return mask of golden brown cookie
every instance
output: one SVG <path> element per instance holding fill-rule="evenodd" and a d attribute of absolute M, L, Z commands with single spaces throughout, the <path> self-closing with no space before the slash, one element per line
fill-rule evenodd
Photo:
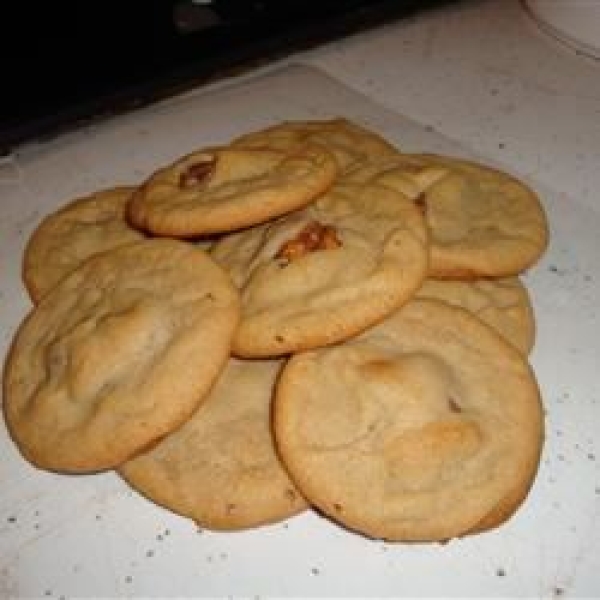
<path fill-rule="evenodd" d="M 271 403 L 275 381 L 282 361 L 243 361 L 231 359 L 204 403 L 182 427 L 165 438 L 151 450 L 122 465 L 119 471 L 131 486 L 155 502 L 192 519 L 205 528 L 220 530 L 236 530 L 275 522 L 296 514 L 308 507 L 290 480 L 276 453 L 270 422 Z"/>
<path fill-rule="evenodd" d="M 543 438 L 543 418 L 538 387 L 532 371 L 524 356 L 492 329 L 465 310 L 434 300 L 413 300 L 376 327 L 345 343 L 296 355 L 289 360 L 279 379 L 274 409 L 274 428 L 280 455 L 294 481 L 307 500 L 332 519 L 367 536 L 391 540 L 441 541 L 495 526 L 512 515 L 527 495 L 537 470 Z"/>
<path fill-rule="evenodd" d="M 438 299 L 453 305 L 467 309 L 500 333 L 524 354 L 529 354 L 533 347 L 535 339 L 535 318 L 528 291 L 518 277 L 506 277 L 508 278 L 465 280 L 446 280 L 426 279 L 417 293 L 417 297 Z"/>
<path fill-rule="evenodd" d="M 288 151 L 223 147 L 196 151 L 155 172 L 132 196 L 128 211 L 131 222 L 141 229 L 157 234 L 184 238 L 230 231 L 260 223 L 306 205 L 329 188 L 337 175 L 337 166 L 334 158 L 328 150 L 316 144 L 305 144 Z"/>
<path fill-rule="evenodd" d="M 286 121 L 264 129 L 246 134 L 232 141 L 233 146 L 243 148 L 267 148 L 288 151 L 309 141 L 318 143 L 326 147 L 336 158 L 340 171 L 344 172 L 356 165 L 368 160 L 391 156 L 395 156 L 398 152 L 397 148 L 381 136 L 347 119 L 339 118 L 325 120 L 297 121 Z"/>
<path fill-rule="evenodd" d="M 433 164 L 417 163 L 416 165 L 410 155 L 396 153 L 395 155 L 379 156 L 354 164 L 344 175 L 345 181 L 354 183 L 367 184 L 387 185 L 399 191 L 413 200 L 417 200 L 421 194 L 439 180 L 448 174 L 448 168 Z M 424 206 L 418 204 L 423 211 Z"/>
<path fill-rule="evenodd" d="M 135 187 L 122 186 L 97 192 L 89 196 L 77 199 L 44 218 L 30 237 L 23 256 L 23 278 L 30 296 L 35 303 L 63 277 L 92 255 L 141 239 L 144 235 L 130 226 L 125 219 L 125 211 L 127 203 Z"/>
<path fill-rule="evenodd" d="M 99 254 L 89 259 L 50 290 L 32 311 L 16 333 L 4 370 L 4 412 L 11 434 L 25 457 L 39 467 L 58 471 L 87 472 L 115 467 L 183 423 L 200 403 L 228 359 L 231 339 L 239 317 L 239 295 L 227 275 L 204 252 L 185 242 L 155 239 L 139 241 Z"/>
<path fill-rule="evenodd" d="M 428 269 L 428 238 L 424 220 L 414 203 L 392 189 L 374 185 L 364 186 L 339 183 L 309 206 L 272 222 L 226 236 L 211 248 L 212 257 L 230 272 L 242 295 L 242 319 L 234 337 L 233 352 L 242 357 L 266 357 L 283 355 L 341 341 L 376 323 L 409 299 L 420 285 Z"/>
<path fill-rule="evenodd" d="M 351 180 L 375 182 L 397 189 L 412 198 L 423 212 L 431 232 L 430 276 L 440 278 L 456 278 L 499 277 L 519 274 L 535 263 L 544 251 L 548 241 L 548 229 L 545 213 L 536 194 L 525 184 L 508 174 L 482 164 L 444 156 L 429 154 L 404 154 L 377 164 L 361 166 L 348 176 Z"/>

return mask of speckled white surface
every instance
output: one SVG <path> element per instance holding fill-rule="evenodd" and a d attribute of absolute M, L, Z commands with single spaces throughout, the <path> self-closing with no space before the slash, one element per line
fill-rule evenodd
<path fill-rule="evenodd" d="M 72 197 L 115 183 L 136 183 L 157 166 L 198 146 L 228 140 L 232 135 L 285 118 L 311 118 L 343 114 L 385 134 L 404 148 L 480 156 L 526 178 L 540 193 L 551 222 L 552 240 L 546 256 L 526 276 L 538 318 L 538 340 L 531 358 L 546 405 L 547 438 L 540 471 L 527 502 L 509 523 L 492 532 L 442 545 L 405 545 L 368 541 L 310 513 L 273 526 L 236 534 L 210 533 L 141 499 L 112 473 L 74 478 L 38 471 L 23 461 L 2 427 L 0 433 L 0 597 L 288 597 L 293 596 L 600 597 L 600 381 L 597 376 L 600 351 L 600 211 L 594 191 L 600 184 L 598 172 L 600 87 L 598 66 L 561 48 L 536 30 L 513 0 L 485 0 L 438 11 L 293 58 L 297 62 L 320 66 L 377 103 L 312 69 L 294 67 L 232 85 L 225 83 L 40 144 L 28 145 L 0 165 L 0 351 L 3 356 L 28 303 L 20 278 L 20 259 L 27 237 L 43 215 Z"/>
<path fill-rule="evenodd" d="M 518 0 L 468 0 L 351 38 L 308 54 L 305 59 L 387 107 L 427 125 L 484 155 L 498 160 L 588 204 L 598 205 L 600 150 L 600 62 L 577 53 L 541 31 Z"/>

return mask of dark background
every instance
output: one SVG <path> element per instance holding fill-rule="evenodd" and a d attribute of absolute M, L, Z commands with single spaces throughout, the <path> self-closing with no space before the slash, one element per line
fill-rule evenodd
<path fill-rule="evenodd" d="M 47 137 L 102 116 L 131 109 L 197 85 L 326 41 L 396 19 L 409 18 L 416 13 L 456 0 L 319 0 L 261 0 L 244 2 L 228 0 L 180 0 L 166 1 L 121 0 L 22 2 L 17 1 L 0 8 L 3 91 L 0 97 L 0 153 L 6 153 L 23 141 Z"/>

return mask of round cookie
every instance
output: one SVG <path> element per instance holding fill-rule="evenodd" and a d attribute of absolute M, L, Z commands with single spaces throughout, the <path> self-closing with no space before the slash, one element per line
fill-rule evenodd
<path fill-rule="evenodd" d="M 44 218 L 30 237 L 23 256 L 23 279 L 31 299 L 36 302 L 61 279 L 85 260 L 95 254 L 141 239 L 144 235 L 130 226 L 125 219 L 125 209 L 135 187 L 122 186 L 97 192 L 89 196 L 77 199 Z"/>
<path fill-rule="evenodd" d="M 229 278 L 204 252 L 185 242 L 155 239 L 136 242 L 97 255 L 89 259 L 50 290 L 22 323 L 14 338 L 4 371 L 4 413 L 12 437 L 26 458 L 41 468 L 69 472 L 88 472 L 115 467 L 183 423 L 200 403 L 228 359 L 231 339 L 239 318 L 239 295 Z"/>
<path fill-rule="evenodd" d="M 427 272 L 428 245 L 427 230 L 421 214 L 412 202 L 394 190 L 375 185 L 365 186 L 338 183 L 311 205 L 273 222 L 225 236 L 211 248 L 211 254 L 232 276 L 242 294 L 242 318 L 233 340 L 233 352 L 240 357 L 267 357 L 283 355 L 341 341 L 376 323 L 409 299 L 421 284 Z"/>
<path fill-rule="evenodd" d="M 268 148 L 282 150 L 288 150 L 308 142 L 316 142 L 326 147 L 335 157 L 342 173 L 366 160 L 394 156 L 399 152 L 397 148 L 379 135 L 347 119 L 341 118 L 329 119 L 331 120 L 288 121 L 257 131 L 246 134 L 234 140 L 231 145 L 236 147 L 249 148 Z"/>
<path fill-rule="evenodd" d="M 495 329 L 523 353 L 527 355 L 531 352 L 535 341 L 535 317 L 527 289 L 517 276 L 497 279 L 455 280 L 446 280 L 426 279 L 416 295 L 417 297 L 438 299 L 453 305 L 465 308 Z"/>
<path fill-rule="evenodd" d="M 306 205 L 329 188 L 337 175 L 337 167 L 334 157 L 323 147 L 316 144 L 305 144 L 288 151 L 224 147 L 199 150 L 183 157 L 154 173 L 132 196 L 128 209 L 129 218 L 134 225 L 155 234 L 185 238 L 235 230 L 265 221 Z"/>
<path fill-rule="evenodd" d="M 296 514 L 307 508 L 307 504 L 290 480 L 276 453 L 270 422 L 271 403 L 275 381 L 281 367 L 281 361 L 243 361 L 231 359 L 204 403 L 183 426 L 166 437 L 147 453 L 142 454 L 121 466 L 119 472 L 133 488 L 159 504 L 192 519 L 202 527 L 217 530 L 236 530 L 275 522 Z"/>
<path fill-rule="evenodd" d="M 440 541 L 494 527 L 513 514 L 528 493 L 538 467 L 543 437 L 543 417 L 538 387 L 532 371 L 524 356 L 494 331 L 465 310 L 434 300 L 413 300 L 376 327 L 343 344 L 292 356 L 279 379 L 274 408 L 274 431 L 281 458 L 305 498 L 332 519 L 369 537 L 403 541 Z"/>
<path fill-rule="evenodd" d="M 430 276 L 438 278 L 452 278 L 501 277 L 519 274 L 532 265 L 545 250 L 548 240 L 548 228 L 545 214 L 536 194 L 522 182 L 505 173 L 482 164 L 454 158 L 430 154 L 404 154 L 359 169 L 348 178 L 371 181 L 394 188 L 413 198 L 424 214 L 431 232 Z"/>

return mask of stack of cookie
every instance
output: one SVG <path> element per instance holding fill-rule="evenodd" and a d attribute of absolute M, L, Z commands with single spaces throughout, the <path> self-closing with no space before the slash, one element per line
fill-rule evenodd
<path fill-rule="evenodd" d="M 522 182 L 488 166 L 437 155 L 404 153 L 376 134 L 343 118 L 326 121 L 288 122 L 245 135 L 222 146 L 199 150 L 161 168 L 138 186 L 114 188 L 71 203 L 44 219 L 31 237 L 24 253 L 23 278 L 35 306 L 16 333 L 4 370 L 4 414 L 12 437 L 26 459 L 41 468 L 70 474 L 114 469 L 143 496 L 210 529 L 235 530 L 278 521 L 312 507 L 341 525 L 369 537 L 403 541 L 443 540 L 493 528 L 509 518 L 524 500 L 535 477 L 544 435 L 540 394 L 528 358 L 535 336 L 534 313 L 520 275 L 537 261 L 547 245 L 548 231 L 544 212 L 535 194 Z"/>

